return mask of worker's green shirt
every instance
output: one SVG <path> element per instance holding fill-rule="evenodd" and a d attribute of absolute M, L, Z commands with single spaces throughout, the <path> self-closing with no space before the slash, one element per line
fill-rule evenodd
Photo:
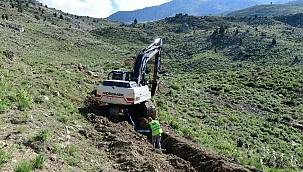
<path fill-rule="evenodd" d="M 163 129 L 162 131 L 160 124 L 158 120 L 152 120 L 149 124 L 151 128 L 152 136 L 156 136 L 161 134 L 162 132 L 163 134 Z"/>

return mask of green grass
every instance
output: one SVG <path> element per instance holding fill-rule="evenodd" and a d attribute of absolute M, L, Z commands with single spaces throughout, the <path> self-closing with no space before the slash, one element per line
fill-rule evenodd
<path fill-rule="evenodd" d="M 45 161 L 45 159 L 43 155 L 37 155 L 35 159 L 33 160 L 32 165 L 34 169 L 42 169 Z"/>
<path fill-rule="evenodd" d="M 76 156 L 77 154 L 77 147 L 74 145 L 69 145 L 69 147 L 68 145 L 66 149 L 68 150 L 66 151 L 68 155 L 72 156 Z"/>
<path fill-rule="evenodd" d="M 33 169 L 31 162 L 27 160 L 21 160 L 23 161 L 19 162 L 15 169 L 15 172 L 31 172 Z"/>
<path fill-rule="evenodd" d="M 44 165 L 45 159 L 43 155 L 40 154 L 36 156 L 35 159 L 31 160 L 23 160 L 18 163 L 15 169 L 15 172 L 30 172 L 35 170 L 36 169 L 42 169 Z"/>
<path fill-rule="evenodd" d="M 271 5 L 259 5 L 241 10 L 230 13 L 228 16 L 233 16 L 244 17 L 244 16 L 248 17 L 261 16 L 281 16 L 293 14 L 301 13 L 303 9 L 303 5 L 301 4 L 297 5 L 281 4 L 275 4 Z"/>
<path fill-rule="evenodd" d="M 16 128 L 25 123 L 31 126 L 42 123 L 47 130 L 36 129 L 28 126 L 25 133 L 38 133 L 29 138 L 30 142 L 46 142 L 53 146 L 52 153 L 57 155 L 71 165 L 85 170 L 104 162 L 104 158 L 98 150 L 88 151 L 88 146 L 79 146 L 80 139 L 77 135 L 70 147 L 63 148 L 61 144 L 54 141 L 62 137 L 66 126 L 89 125 L 79 111 L 87 95 L 95 88 L 99 81 L 77 70 L 77 65 L 82 64 L 99 73 L 103 80 L 112 69 L 128 69 L 132 67 L 124 65 L 124 61 L 131 58 L 152 39 L 159 36 L 165 38 L 162 71 L 165 75 L 160 78 L 168 92 L 160 92 L 155 99 L 159 111 L 160 119 L 174 128 L 178 134 L 183 135 L 199 144 L 201 147 L 209 149 L 244 165 L 253 165 L 265 171 L 302 171 L 303 134 L 291 126 L 292 123 L 303 123 L 302 118 L 303 109 L 302 100 L 302 48 L 303 42 L 301 38 L 303 30 L 282 24 L 272 18 L 244 18 L 196 17 L 186 16 L 159 21 L 133 27 L 126 27 L 101 20 L 94 22 L 89 18 L 76 19 L 64 13 L 64 18 L 71 17 L 71 21 L 59 19 L 59 13 L 55 19 L 52 10 L 47 9 L 43 15 L 37 6 L 24 10 L 22 14 L 10 8 L 0 10 L 9 15 L 10 20 L 1 22 L 17 23 L 25 28 L 26 32 L 18 33 L 8 29 L 1 29 L 0 52 L 12 50 L 16 55 L 16 61 L 10 61 L 0 53 L 0 114 L 9 119 L 16 119 L 17 123 L 11 122 Z M 211 37 L 212 33 L 222 25 L 226 26 L 226 34 Z M 191 29 L 186 33 L 177 33 L 178 28 L 186 21 Z M 270 46 L 273 37 L 278 41 L 277 46 Z M 99 163 L 92 163 L 88 157 L 97 159 Z M 23 128 L 14 129 L 23 134 Z M 43 148 L 41 154 L 50 154 Z M 40 20 L 35 20 L 35 15 L 40 15 Z M 242 39 L 242 46 L 238 45 Z M 81 23 L 78 29 L 77 22 Z M 50 99 L 45 101 L 44 96 Z"/>
<path fill-rule="evenodd" d="M 45 142 L 49 139 L 50 135 L 49 130 L 45 129 L 43 130 L 40 131 L 40 132 L 30 139 L 30 142 L 36 142 L 40 141 L 41 142 Z"/>
<path fill-rule="evenodd" d="M 0 149 L 0 169 L 2 165 L 8 162 L 12 159 L 12 156 L 7 152 L 1 148 Z"/>

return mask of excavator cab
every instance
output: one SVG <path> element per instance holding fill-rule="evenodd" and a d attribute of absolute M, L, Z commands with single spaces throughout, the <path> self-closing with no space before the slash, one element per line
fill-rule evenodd
<path fill-rule="evenodd" d="M 110 72 L 108 76 L 108 80 L 113 80 L 128 81 L 132 81 L 133 77 L 133 73 L 132 72 L 126 71 L 115 70 L 111 72 Z"/>

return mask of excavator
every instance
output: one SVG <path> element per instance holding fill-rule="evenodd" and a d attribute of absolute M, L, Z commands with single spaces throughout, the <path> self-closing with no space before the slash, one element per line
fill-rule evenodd
<path fill-rule="evenodd" d="M 97 87 L 96 96 L 96 100 L 106 104 L 108 108 L 110 117 L 116 117 L 122 114 L 127 115 L 137 130 L 143 130 L 148 128 L 147 117 L 156 117 L 156 109 L 151 100 L 152 97 L 156 95 L 159 83 L 159 75 L 161 60 L 161 54 L 163 46 L 163 42 L 161 38 L 157 38 L 152 44 L 140 51 L 135 61 L 132 71 L 128 71 L 114 70 L 108 74 L 108 79 L 104 81 L 99 85 Z M 153 74 L 151 83 L 148 80 L 148 63 L 154 58 Z"/>

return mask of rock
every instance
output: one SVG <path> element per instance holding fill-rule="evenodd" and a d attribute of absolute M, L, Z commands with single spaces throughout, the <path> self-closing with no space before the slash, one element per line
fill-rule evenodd
<path fill-rule="evenodd" d="M 60 96 L 60 92 L 59 91 L 55 91 L 53 94 L 58 97 Z"/>
<path fill-rule="evenodd" d="M 0 148 L 8 147 L 7 146 L 7 145 L 4 141 L 0 141 Z"/>
<path fill-rule="evenodd" d="M 94 76 L 94 73 L 91 71 L 86 71 L 86 73 L 90 76 Z"/>
<path fill-rule="evenodd" d="M 54 162 L 56 162 L 58 160 L 57 156 L 53 155 L 51 157 L 50 155 L 50 160 Z"/>
<path fill-rule="evenodd" d="M 43 96 L 43 100 L 45 101 L 49 101 L 49 97 L 47 96 Z"/>
<path fill-rule="evenodd" d="M 78 64 L 77 67 L 79 71 L 82 71 L 86 69 L 86 67 L 81 64 Z"/>
<path fill-rule="evenodd" d="M 293 126 L 293 127 L 298 129 L 302 131 L 303 133 L 303 125 L 302 124 L 298 124 L 294 123 Z"/>
<path fill-rule="evenodd" d="M 44 113 L 42 114 L 46 117 L 48 117 L 50 116 L 46 113 Z"/>

